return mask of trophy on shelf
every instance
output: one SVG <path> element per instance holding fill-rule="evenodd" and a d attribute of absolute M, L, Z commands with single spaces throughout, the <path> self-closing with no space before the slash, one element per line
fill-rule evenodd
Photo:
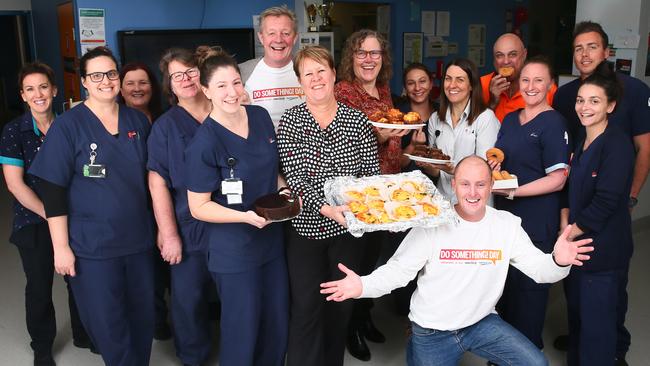
<path fill-rule="evenodd" d="M 308 31 L 311 32 L 317 32 L 319 28 L 315 25 L 316 17 L 318 10 L 317 6 L 314 4 L 307 5 L 307 4 L 308 3 L 304 2 L 306 12 L 308 16 L 309 25 L 308 26 Z"/>
<path fill-rule="evenodd" d="M 320 31 L 326 32 L 331 30 L 331 20 L 330 13 L 334 5 L 334 3 L 330 1 L 317 6 L 318 13 L 322 19 L 322 24 L 320 27 Z"/>

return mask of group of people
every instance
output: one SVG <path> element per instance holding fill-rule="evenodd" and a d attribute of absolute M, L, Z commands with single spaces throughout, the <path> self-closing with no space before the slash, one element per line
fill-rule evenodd
<path fill-rule="evenodd" d="M 370 299 L 409 285 L 411 331 L 407 351 L 408 365 L 454 365 L 467 350 L 498 364 L 544 365 L 542 333 L 549 283 L 565 279 L 569 318 L 568 364 L 573 365 L 608 365 L 623 362 L 630 340 L 624 326 L 627 275 L 632 249 L 630 211 L 650 169 L 650 89 L 638 80 L 612 72 L 606 64 L 608 36 L 596 22 L 578 23 L 574 37 L 574 59 L 581 78 L 557 89 L 550 64 L 543 58 L 528 58 L 522 41 L 514 34 L 503 34 L 494 45 L 495 72 L 481 78 L 473 62 L 459 57 L 443 69 L 440 99 L 432 97 L 434 78 L 425 65 L 412 63 L 403 74 L 405 97 L 394 105 L 389 85 L 392 74 L 390 46 L 380 33 L 368 29 L 356 32 L 346 39 L 338 71 L 328 50 L 316 45 L 292 53 L 298 31 L 295 15 L 287 7 L 272 7 L 261 13 L 259 36 L 265 56 L 239 64 L 220 47 L 171 48 L 161 58 L 162 89 L 172 106 L 162 113 L 156 78 L 144 64 L 128 64 L 120 72 L 112 52 L 101 46 L 81 56 L 80 75 L 88 96 L 83 103 L 56 117 L 51 104 L 57 92 L 51 68 L 39 62 L 26 65 L 20 72 L 20 93 L 30 110 L 3 128 L 0 157 L 8 188 L 17 200 L 11 242 L 18 246 L 27 280 L 26 313 L 35 365 L 55 365 L 51 349 L 56 332 L 51 294 L 53 271 L 66 277 L 75 345 L 100 353 L 106 365 L 148 365 L 152 341 L 165 327 L 164 271 L 170 269 L 170 312 L 177 357 L 185 365 L 204 365 L 213 347 L 210 314 L 215 289 L 220 302 L 220 365 L 342 365 L 346 346 L 353 356 L 365 361 L 372 357 L 365 341 L 384 342 L 385 337 L 372 322 Z M 324 198 L 323 185 L 329 178 L 399 173 L 417 168 L 434 180 L 440 193 L 452 203 L 460 224 L 400 233 L 374 232 L 355 239 L 346 229 L 346 205 L 332 206 Z M 288 188 L 300 197 L 302 213 L 285 224 L 268 221 L 253 211 L 255 199 Z M 372 127 L 367 116 L 395 107 L 418 112 L 427 126 L 416 131 Z M 404 155 L 420 144 L 437 147 L 452 158 L 449 164 L 412 163 Z M 493 173 L 502 169 L 518 175 L 517 189 L 492 190 Z M 498 252 L 498 260 L 450 260 L 443 253 Z M 484 160 L 486 150 L 496 146 L 504 152 L 504 161 Z M 396 254 L 376 270 L 382 245 Z M 502 67 L 512 67 L 512 75 L 498 74 Z"/>

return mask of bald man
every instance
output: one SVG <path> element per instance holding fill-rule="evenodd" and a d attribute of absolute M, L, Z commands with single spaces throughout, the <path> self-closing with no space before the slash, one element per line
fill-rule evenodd
<path fill-rule="evenodd" d="M 493 59 L 495 71 L 481 77 L 481 83 L 484 101 L 489 108 L 493 109 L 498 120 L 502 122 L 505 116 L 509 113 L 524 107 L 525 103 L 519 91 L 519 85 L 518 81 L 520 73 L 527 56 L 527 51 L 520 37 L 512 33 L 505 33 L 498 38 L 493 47 Z M 547 101 L 551 106 L 557 86 L 554 83 L 547 95 Z"/>
<path fill-rule="evenodd" d="M 547 361 L 541 351 L 523 335 L 500 318 L 495 311 L 495 306 L 502 293 L 509 265 L 514 266 L 536 281 L 547 283 L 556 282 L 567 276 L 571 265 L 580 265 L 590 257 L 586 254 L 594 249 L 587 245 L 591 239 L 572 242 L 567 239 L 569 231 L 565 230 L 555 243 L 553 254 L 546 254 L 535 247 L 521 226 L 521 220 L 508 212 L 497 210 L 487 205 L 493 181 L 490 168 L 483 158 L 471 156 L 460 161 L 456 167 L 452 185 L 458 199 L 454 208 L 459 220 L 459 225 L 446 225 L 435 228 L 415 228 L 411 230 L 391 259 L 369 275 L 360 277 L 340 263 L 339 268 L 347 276 L 341 280 L 322 284 L 321 293 L 327 294 L 327 301 L 343 301 L 350 298 L 379 297 L 405 285 L 419 273 L 417 288 L 412 297 L 409 316 L 412 328 L 407 351 L 407 365 L 456 365 L 466 350 L 497 364 L 508 365 L 548 365 Z"/>

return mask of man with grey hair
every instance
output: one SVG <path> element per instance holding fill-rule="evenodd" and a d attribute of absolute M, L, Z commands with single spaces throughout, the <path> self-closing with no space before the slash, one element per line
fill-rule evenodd
<path fill-rule="evenodd" d="M 295 14 L 284 5 L 277 7 L 272 7 L 265 10 L 260 14 L 259 21 L 260 30 L 258 36 L 264 48 L 264 57 L 247 61 L 239 65 L 243 82 L 251 103 L 265 108 L 270 114 L 276 130 L 280 119 L 285 110 L 300 103 L 304 100 L 304 95 L 293 69 L 292 50 L 297 38 L 297 24 Z"/>

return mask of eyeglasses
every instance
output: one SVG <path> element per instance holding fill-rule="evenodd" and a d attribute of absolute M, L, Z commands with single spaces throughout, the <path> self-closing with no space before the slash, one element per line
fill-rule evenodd
<path fill-rule="evenodd" d="M 170 79 L 171 80 L 175 82 L 180 82 L 184 80 L 185 76 L 186 75 L 188 79 L 196 78 L 199 74 L 199 70 L 195 68 L 191 68 L 184 71 L 175 72 L 169 75 Z"/>
<path fill-rule="evenodd" d="M 95 72 L 87 74 L 86 77 L 90 78 L 91 81 L 97 83 L 103 81 L 105 75 L 109 80 L 118 80 L 119 78 L 119 72 L 116 70 L 110 70 L 106 72 Z"/>
<path fill-rule="evenodd" d="M 361 60 L 366 58 L 369 54 L 371 59 L 375 59 L 375 60 L 379 59 L 383 55 L 383 51 L 381 50 L 373 50 L 369 51 L 363 50 L 359 50 L 355 51 L 354 54 L 356 58 Z"/>

